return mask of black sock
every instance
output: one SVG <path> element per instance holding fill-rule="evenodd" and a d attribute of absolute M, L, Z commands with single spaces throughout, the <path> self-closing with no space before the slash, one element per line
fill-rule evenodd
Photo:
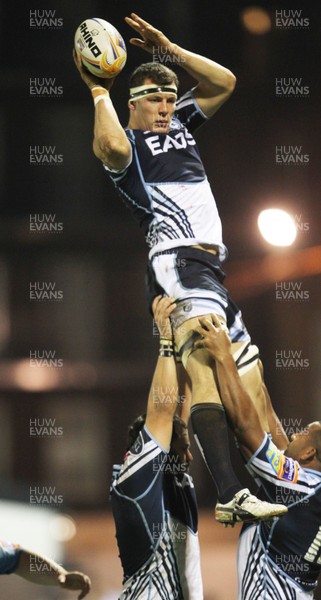
<path fill-rule="evenodd" d="M 220 501 L 225 503 L 231 500 L 235 493 L 242 489 L 242 487 L 235 474 L 231 462 L 226 418 L 224 409 L 222 405 L 214 403 L 199 403 L 191 407 L 191 420 L 195 438 L 201 450 L 203 457 L 215 483 Z"/>

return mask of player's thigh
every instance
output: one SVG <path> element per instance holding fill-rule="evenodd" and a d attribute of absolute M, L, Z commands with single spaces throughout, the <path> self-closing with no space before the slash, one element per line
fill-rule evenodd
<path fill-rule="evenodd" d="M 197 361 L 200 365 L 207 364 L 213 364 L 213 359 L 210 358 L 206 349 L 195 349 L 195 342 L 200 339 L 200 335 L 197 330 L 200 326 L 200 318 L 205 319 L 212 320 L 211 314 L 201 314 L 186 320 L 174 329 L 174 336 L 176 349 L 182 361 L 184 367 L 187 365 L 187 360 L 190 355 L 195 353 L 199 357 Z M 221 322 L 225 322 L 225 319 L 220 315 L 213 312 L 220 320 Z"/>
<path fill-rule="evenodd" d="M 210 356 L 206 348 L 201 348 L 195 349 L 195 344 L 196 340 L 200 339 L 200 335 L 196 329 L 200 326 L 199 317 L 195 317 L 186 321 L 177 328 L 175 332 L 175 344 L 184 366 L 191 380 L 193 391 L 196 385 L 204 387 L 209 386 L 216 389 L 215 376 L 215 362 Z M 202 315 L 202 318 L 207 318 L 211 321 L 211 314 L 206 315 Z M 223 320 L 221 315 L 219 319 Z"/>

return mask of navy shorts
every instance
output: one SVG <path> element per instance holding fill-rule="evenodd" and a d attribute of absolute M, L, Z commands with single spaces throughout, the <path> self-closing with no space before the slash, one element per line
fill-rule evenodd
<path fill-rule="evenodd" d="M 146 279 L 146 286 L 149 306 L 150 310 L 154 298 L 159 294 L 174 297 L 177 305 L 171 316 L 174 331 L 183 323 L 191 318 L 213 313 L 222 316 L 226 321 L 232 342 L 245 341 L 250 341 L 250 337 L 243 322 L 241 312 L 237 306 L 232 300 L 223 284 L 225 276 L 219 257 L 201 249 L 184 246 L 154 254 L 148 264 Z"/>

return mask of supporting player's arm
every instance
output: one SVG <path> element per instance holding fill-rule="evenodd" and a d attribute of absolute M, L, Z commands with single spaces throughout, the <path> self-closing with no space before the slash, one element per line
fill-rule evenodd
<path fill-rule="evenodd" d="M 271 435 L 273 441 L 277 447 L 281 450 L 285 450 L 288 446 L 289 440 L 285 432 L 281 422 L 274 410 L 271 399 L 263 378 L 263 371 L 262 374 L 262 386 L 265 398 L 267 419 L 269 427 L 269 431 Z"/>
<path fill-rule="evenodd" d="M 167 54 L 172 58 L 173 63 L 177 64 L 184 69 L 198 82 L 194 92 L 194 95 L 201 109 L 207 117 L 211 117 L 226 101 L 233 92 L 236 82 L 236 77 L 230 70 L 215 62 L 207 58 L 184 49 L 173 43 L 161 32 L 132 12 L 131 17 L 125 17 L 126 21 L 142 38 L 132 38 L 130 42 L 150 53 L 163 56 Z"/>
<path fill-rule="evenodd" d="M 176 306 L 172 298 L 157 296 L 154 300 L 152 308 L 153 308 L 154 319 L 160 334 L 160 352 L 155 369 L 149 393 L 146 416 L 146 426 L 151 434 L 155 437 L 158 443 L 165 448 L 169 447 L 172 435 L 173 419 L 178 403 L 178 385 L 175 358 L 173 348 L 173 341 L 171 325 L 169 317 Z"/>
<path fill-rule="evenodd" d="M 240 445 L 242 452 L 246 458 L 250 458 L 253 454 L 260 446 L 264 438 L 264 433 L 255 407 L 250 397 L 244 388 L 235 363 L 231 349 L 231 343 L 225 327 L 220 322 L 216 315 L 212 315 L 212 321 L 203 317 L 199 320 L 201 325 L 197 330 L 203 338 L 194 343 L 196 347 L 201 346 L 205 347 L 215 361 L 221 399 L 229 420 L 232 426 Z"/>
<path fill-rule="evenodd" d="M 74 61 L 82 79 L 92 93 L 95 109 L 94 132 L 93 150 L 95 155 L 111 169 L 120 170 L 124 168 L 129 164 L 131 156 L 131 150 L 130 143 L 121 124 L 109 94 L 110 89 L 113 83 L 113 79 L 100 79 L 91 74 L 82 64 L 80 56 L 74 50 Z"/>
<path fill-rule="evenodd" d="M 86 596 L 89 592 L 91 587 L 91 583 L 89 577 L 80 572 L 69 572 L 54 561 L 36 553 L 23 549 L 20 553 L 19 561 L 14 573 L 30 582 L 41 585 L 58 586 L 64 589 L 68 590 L 81 591 L 77 598 L 80 600 Z"/>

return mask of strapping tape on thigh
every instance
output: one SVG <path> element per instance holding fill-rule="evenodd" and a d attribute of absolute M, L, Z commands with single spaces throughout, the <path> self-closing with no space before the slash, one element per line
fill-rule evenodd
<path fill-rule="evenodd" d="M 178 353 L 181 358 L 182 363 L 184 367 L 186 367 L 187 361 L 190 355 L 196 350 L 194 347 L 194 342 L 201 337 L 199 333 L 195 331 L 192 331 L 191 334 L 178 350 Z"/>
<path fill-rule="evenodd" d="M 249 342 L 245 342 L 233 355 L 234 360 L 235 362 L 240 376 L 244 375 L 247 372 L 257 364 L 259 359 L 259 350 L 257 346 L 253 345 Z"/>

